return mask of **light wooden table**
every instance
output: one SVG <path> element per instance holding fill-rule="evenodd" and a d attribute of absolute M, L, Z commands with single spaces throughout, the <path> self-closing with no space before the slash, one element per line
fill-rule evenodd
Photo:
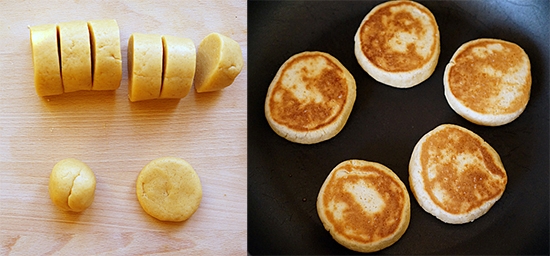
<path fill-rule="evenodd" d="M 87 1 L 64 1 L 60 3 L 48 1 L 0 1 L 0 255 L 11 254 L 32 255 L 53 254 L 132 254 L 171 253 L 189 255 L 246 254 L 246 144 L 247 46 L 246 1 L 235 1 Z M 209 32 L 218 32 L 234 38 L 241 45 L 245 66 L 233 85 L 219 92 L 198 94 L 193 89 L 187 97 L 180 100 L 155 100 L 146 102 L 130 103 L 127 98 L 127 46 L 129 35 L 134 32 L 173 35 L 192 39 L 196 46 Z M 40 99 L 35 93 L 28 26 L 78 20 L 105 19 L 116 19 L 120 29 L 123 63 L 123 80 L 118 91 L 102 92 L 89 91 L 72 93 Z M 150 161 L 161 156 L 176 156 L 187 160 L 197 171 L 203 185 L 203 199 L 197 212 L 185 223 L 169 223 L 158 221 L 145 213 L 140 206 L 135 195 L 135 182 L 139 171 Z M 52 168 L 57 161 L 72 156 L 88 164 L 95 173 L 97 180 L 95 199 L 91 207 L 79 214 L 64 212 L 53 206 L 48 194 L 48 180 Z"/>

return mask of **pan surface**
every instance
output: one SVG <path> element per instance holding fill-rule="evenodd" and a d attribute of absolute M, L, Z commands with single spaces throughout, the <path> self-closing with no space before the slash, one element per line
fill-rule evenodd
<path fill-rule="evenodd" d="M 418 1 L 433 12 L 438 24 L 441 37 L 441 52 L 437 66 L 431 78 L 412 88 L 398 89 L 376 82 L 358 64 L 353 51 L 353 37 L 362 19 L 379 1 L 362 1 L 248 2 L 248 9 L 248 158 L 248 250 L 251 255 L 272 254 L 356 254 L 337 243 L 324 228 L 317 214 L 315 202 L 320 187 L 331 170 L 340 162 L 350 159 L 361 159 L 380 163 L 392 169 L 406 185 L 411 196 L 411 218 L 409 228 L 398 242 L 377 253 L 389 254 L 549 254 L 549 23 L 549 1 L 519 1 Z M 473 131 L 486 140 L 500 155 L 508 176 L 508 183 L 502 198 L 483 216 L 471 223 L 457 225 L 445 224 L 422 209 L 412 195 L 408 180 L 408 164 L 414 145 L 427 132 L 444 123 L 457 124 Z M 269 127 L 264 114 L 264 101 L 270 83 L 281 65 L 291 56 L 302 51 L 324 51 L 336 57 L 353 74 L 357 84 L 357 98 L 345 128 L 331 140 L 312 145 L 303 145 L 290 142 L 280 137 Z M 530 57 L 532 80 L 531 97 L 526 109 L 518 119 L 506 125 L 498 127 L 486 127 L 473 124 L 456 114 L 446 102 L 443 90 L 443 72 L 453 53 L 464 43 L 477 38 L 497 38 L 513 42 L 521 46 Z"/>

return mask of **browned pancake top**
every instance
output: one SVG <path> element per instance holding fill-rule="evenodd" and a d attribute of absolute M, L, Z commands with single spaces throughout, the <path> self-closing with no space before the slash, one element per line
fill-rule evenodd
<path fill-rule="evenodd" d="M 402 218 L 405 202 L 405 195 L 403 190 L 399 183 L 382 171 L 375 167 L 371 166 L 361 166 L 353 165 L 349 163 L 340 166 L 338 172 L 348 173 L 345 175 L 336 173 L 332 175 L 325 188 L 323 196 L 324 208 L 324 212 L 329 222 L 334 225 L 334 230 L 347 239 L 356 241 L 362 243 L 367 243 L 374 242 L 391 235 L 397 231 Z M 346 190 L 345 188 L 352 185 L 365 186 L 377 192 L 382 198 L 383 206 L 378 210 L 374 212 L 366 210 L 365 205 L 362 205 L 355 195 Z M 333 210 L 335 206 L 341 210 L 341 216 L 337 216 L 338 214 Z"/>
<path fill-rule="evenodd" d="M 273 120 L 278 123 L 297 131 L 308 131 L 320 129 L 332 123 L 340 115 L 343 110 L 347 100 L 348 90 L 348 82 L 342 69 L 329 58 L 321 54 L 313 53 L 303 53 L 286 63 L 280 75 L 273 88 L 271 97 L 269 99 L 269 106 Z M 321 70 L 315 68 L 319 63 L 323 63 Z M 288 79 L 295 82 L 299 81 L 295 84 L 289 84 Z"/>
<path fill-rule="evenodd" d="M 434 17 L 427 9 L 413 2 L 387 2 L 370 16 L 367 21 L 362 24 L 360 29 L 361 47 L 362 51 L 368 60 L 373 63 L 376 67 L 389 72 L 405 72 L 417 69 L 428 63 L 431 58 L 436 52 L 438 36 L 438 28 Z M 410 9 L 416 9 L 420 14 L 413 15 Z"/>
<path fill-rule="evenodd" d="M 421 173 L 425 189 L 434 203 L 449 213 L 458 214 L 466 213 L 480 206 L 486 202 L 502 194 L 507 182 L 507 177 L 504 169 L 495 163 L 496 159 L 482 143 L 481 138 L 476 138 L 467 132 L 455 127 L 448 127 L 431 134 L 422 145 L 422 152 L 420 157 L 422 169 Z"/>
<path fill-rule="evenodd" d="M 529 97 L 531 81 L 529 60 L 527 56 L 521 48 L 515 44 L 499 40 L 477 40 L 470 44 L 454 57 L 454 65 L 449 71 L 449 84 L 452 94 L 465 106 L 479 113 L 494 114 L 504 114 L 516 112 L 527 104 Z"/>

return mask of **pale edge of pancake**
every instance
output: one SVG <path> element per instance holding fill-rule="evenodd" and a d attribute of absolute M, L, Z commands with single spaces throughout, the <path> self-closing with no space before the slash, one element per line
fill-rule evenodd
<path fill-rule="evenodd" d="M 499 126 L 510 123 L 519 117 L 528 105 L 526 104 L 520 109 L 515 112 L 507 114 L 485 114 L 477 112 L 463 105 L 451 92 L 449 81 L 449 76 L 450 70 L 455 64 L 454 59 L 471 44 L 475 43 L 479 40 L 487 40 L 485 37 L 467 42 L 459 47 L 452 57 L 450 61 L 445 68 L 443 81 L 444 85 L 444 94 L 450 107 L 458 114 L 467 120 L 478 125 L 491 126 Z M 503 40 L 493 39 L 488 39 L 498 42 Z"/>
<path fill-rule="evenodd" d="M 422 145 L 427 139 L 431 135 L 443 129 L 455 127 L 467 132 L 478 140 L 482 141 L 482 145 L 488 149 L 491 153 L 498 165 L 504 169 L 498 154 L 493 148 L 478 135 L 467 129 L 456 125 L 448 124 L 442 124 L 426 134 L 418 141 L 413 150 L 409 165 L 409 180 L 411 191 L 419 204 L 423 209 L 445 223 L 454 224 L 462 224 L 472 222 L 486 213 L 501 197 L 503 193 L 502 193 L 493 199 L 487 201 L 478 208 L 464 214 L 452 214 L 436 206 L 424 188 L 424 183 L 421 173 L 422 169 L 420 159 Z"/>
<path fill-rule="evenodd" d="M 334 57 L 327 53 L 312 51 L 306 51 L 294 55 L 284 62 L 276 74 L 269 87 L 268 90 L 264 106 L 265 116 L 270 126 L 276 134 L 292 142 L 304 144 L 315 144 L 330 139 L 338 134 L 346 124 L 353 107 L 356 97 L 356 84 L 355 80 L 349 71 Z M 348 83 L 348 92 L 346 102 L 340 115 L 336 119 L 335 121 L 322 129 L 312 130 L 305 132 L 296 131 L 288 127 L 275 122 L 271 116 L 271 110 L 269 106 L 269 99 L 273 96 L 272 92 L 284 69 L 294 59 L 305 53 L 316 53 L 327 57 L 332 61 L 337 64 L 338 67 L 342 69 Z"/>
<path fill-rule="evenodd" d="M 342 162 L 335 167 L 329 174 L 325 180 L 319 192 L 316 204 L 318 215 L 324 227 L 338 243 L 349 249 L 360 252 L 374 252 L 379 251 L 392 245 L 400 239 L 408 228 L 410 221 L 410 197 L 405 185 L 397 175 L 389 168 L 381 164 L 375 162 L 371 162 L 363 160 L 351 159 Z M 376 168 L 384 171 L 386 175 L 388 175 L 394 179 L 404 191 L 405 201 L 404 199 L 405 204 L 401 216 L 401 221 L 397 230 L 392 235 L 378 241 L 371 243 L 365 244 L 347 240 L 334 231 L 333 224 L 329 221 L 324 213 L 324 210 L 322 196 L 329 181 L 337 170 L 338 170 L 344 165 L 348 163 L 349 161 L 354 166 L 370 165 Z"/>
<path fill-rule="evenodd" d="M 378 82 L 398 88 L 409 88 L 419 84 L 429 78 L 433 73 L 437 65 L 440 53 L 440 35 L 438 27 L 435 28 L 437 37 L 436 44 L 436 52 L 425 65 L 420 68 L 406 72 L 389 72 L 379 68 L 372 64 L 363 53 L 361 47 L 360 33 L 364 23 L 376 12 L 385 6 L 385 5 L 393 3 L 395 1 L 390 1 L 381 4 L 372 9 L 365 17 L 362 21 L 354 37 L 354 52 L 360 66 L 372 77 Z M 412 2 L 426 9 L 431 15 L 431 16 L 435 21 L 435 18 L 429 9 L 418 3 Z"/>

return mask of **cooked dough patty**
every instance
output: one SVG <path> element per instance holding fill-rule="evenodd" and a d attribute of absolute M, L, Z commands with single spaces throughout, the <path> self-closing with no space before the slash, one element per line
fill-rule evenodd
<path fill-rule="evenodd" d="M 476 124 L 490 126 L 497 126 L 509 123 L 516 119 L 525 109 L 530 97 L 531 81 L 530 61 L 524 50 L 519 46 L 513 43 L 496 39 L 478 39 L 463 44 L 455 53 L 446 67 L 444 74 L 445 97 L 453 110 L 466 119 Z"/>
<path fill-rule="evenodd" d="M 372 252 L 380 250 L 394 244 L 404 233 L 408 226 L 410 218 L 410 199 L 406 187 L 396 174 L 388 168 L 380 164 L 361 160 L 347 160 L 337 165 L 330 173 L 321 187 L 317 200 L 317 208 L 318 214 L 324 226 L 336 241 L 349 249 L 361 252 Z"/>
<path fill-rule="evenodd" d="M 459 224 L 470 222 L 485 214 L 502 195 L 508 182 L 506 172 L 498 154 L 491 146 L 475 133 L 457 125 L 444 124 L 437 127 L 423 136 L 415 146 L 409 163 L 409 180 L 412 192 L 423 209 L 446 223 Z"/>
<path fill-rule="evenodd" d="M 351 112 L 356 96 L 356 86 L 354 78 L 338 60 L 329 54 L 321 52 L 301 52 L 288 59 L 280 68 L 269 87 L 265 103 L 265 113 L 268 123 L 276 133 L 290 141 L 306 144 L 317 143 L 332 138 L 342 130 Z"/>
<path fill-rule="evenodd" d="M 388 1 L 377 6 L 370 11 L 363 20 L 355 36 L 355 54 L 359 63 L 368 74 L 381 83 L 400 88 L 408 88 L 418 84 L 431 76 L 437 64 L 440 51 L 440 36 L 437 23 L 432 13 L 422 5 L 412 1 Z"/>

